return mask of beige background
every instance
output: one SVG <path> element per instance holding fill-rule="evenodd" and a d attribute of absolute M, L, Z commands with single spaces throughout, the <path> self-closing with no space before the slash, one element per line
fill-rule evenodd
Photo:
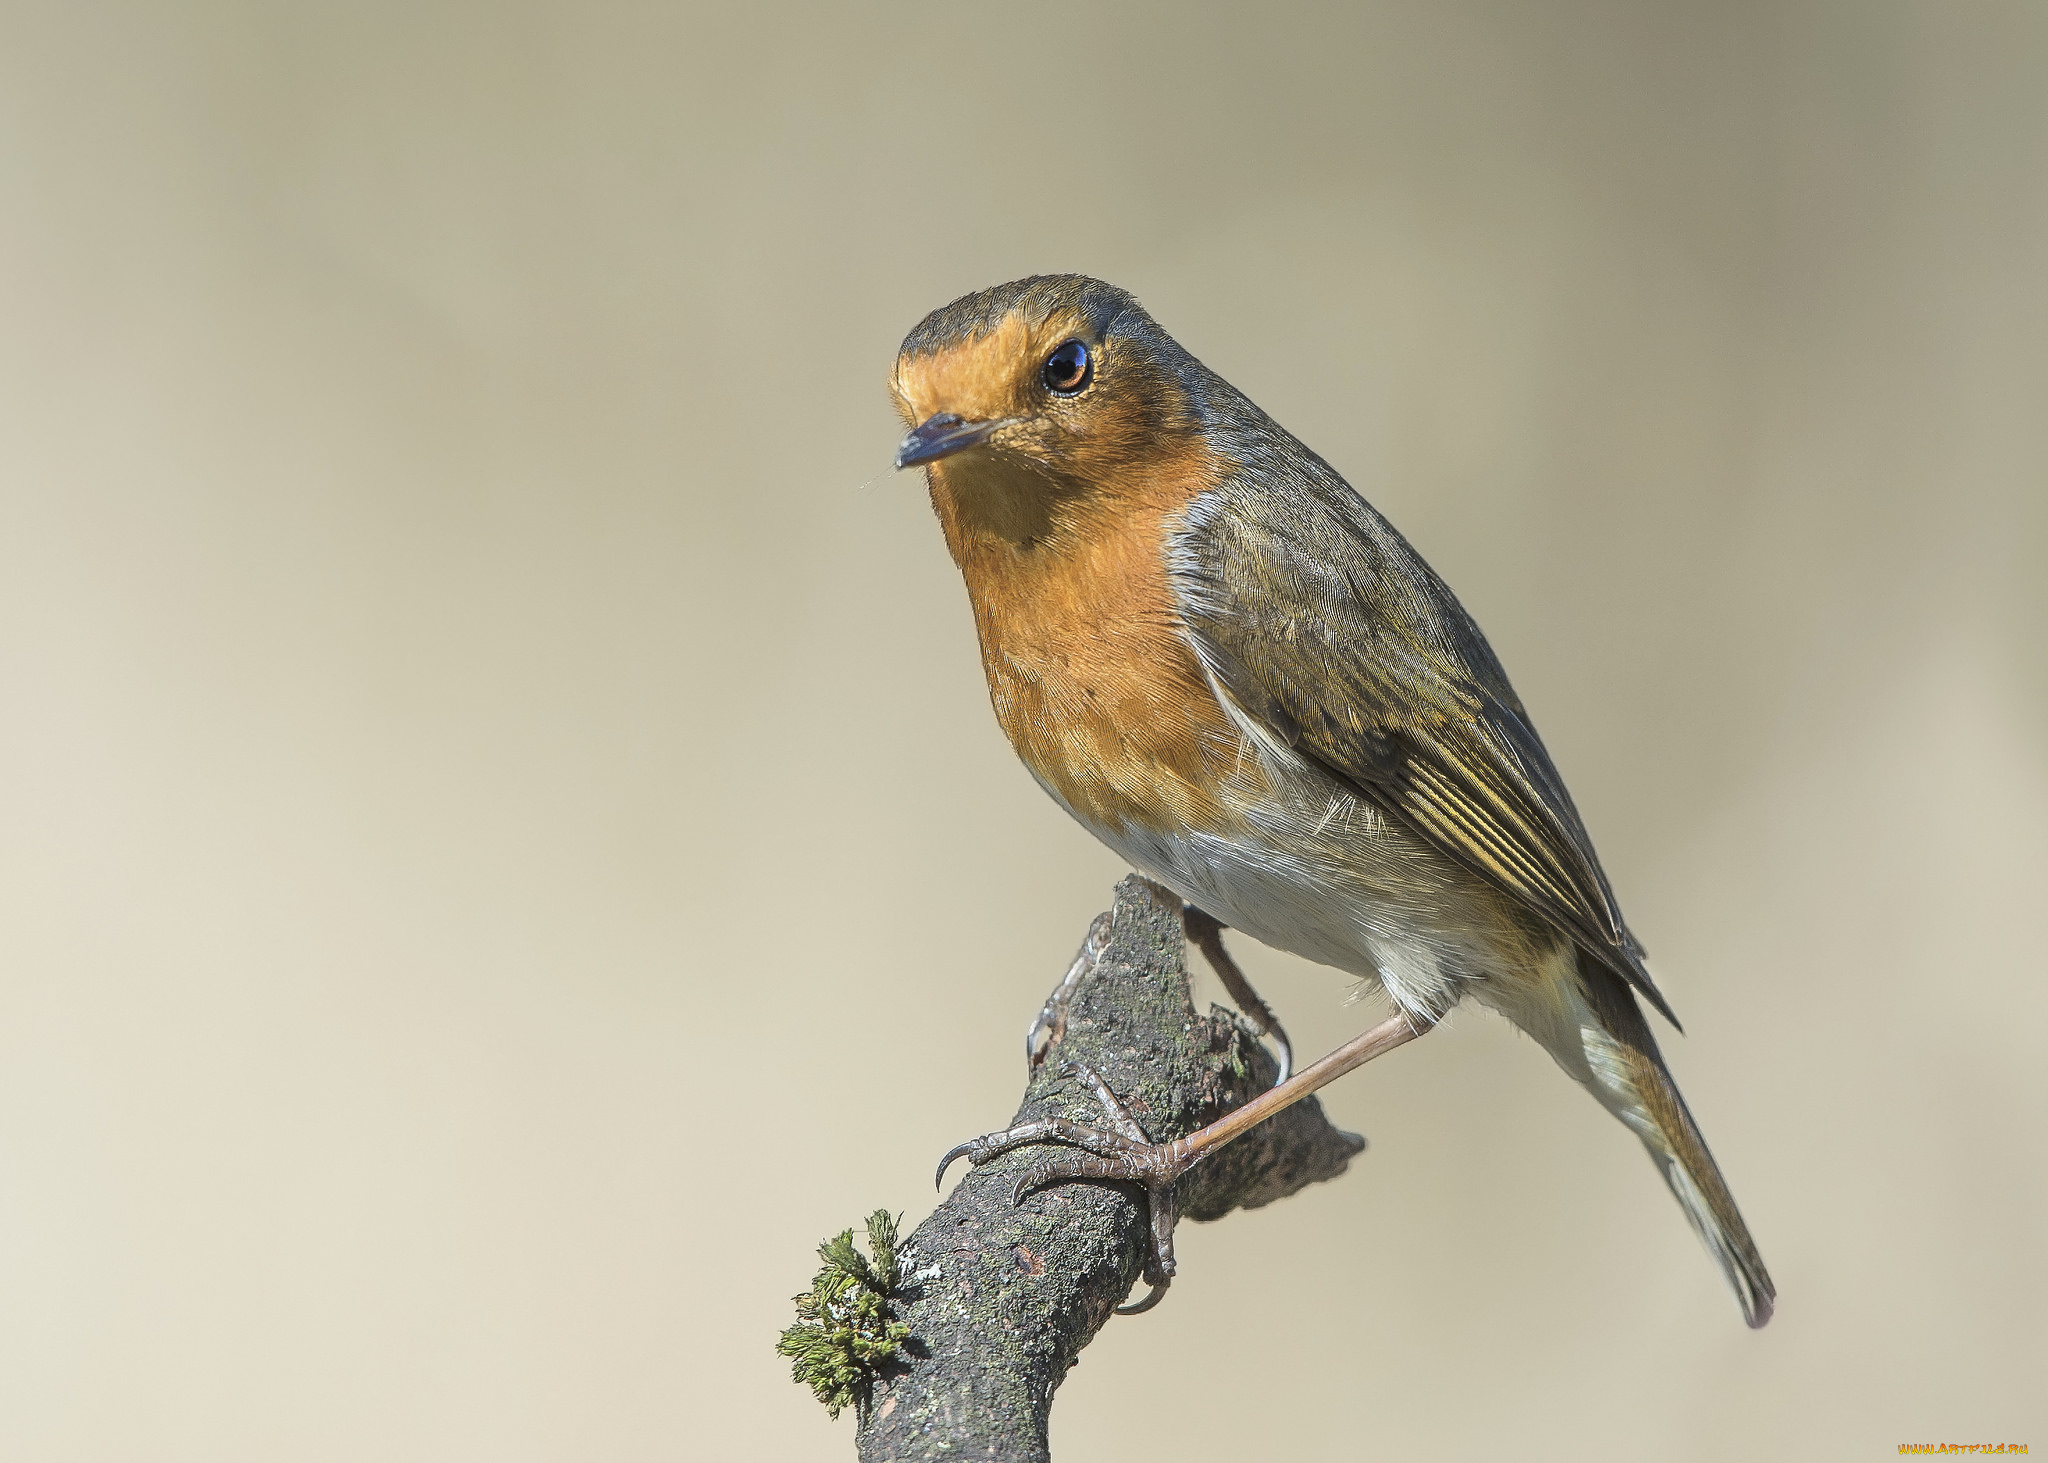
<path fill-rule="evenodd" d="M 935 1155 L 1012 1111 L 1020 1032 L 1121 869 L 1031 786 L 987 714 L 965 603 L 916 481 L 894 475 L 883 376 L 904 331 L 955 294 L 1040 269 L 1086 269 L 1135 289 L 1170 330 L 1350 475 L 1457 585 L 1517 677 L 1690 1030 L 1672 1058 L 1782 1287 L 1779 1320 L 1752 1336 L 1636 1145 L 1528 1044 L 1477 1012 L 1329 1094 L 1375 1147 L 1341 1184 L 1181 1236 L 1185 1279 L 1159 1314 L 1110 1326 L 1059 1397 L 1060 1458 L 1879 1458 L 1908 1441 L 2048 1441 L 2048 1014 L 2041 944 L 2048 843 L 2048 9 L 2036 4 L 1571 4 L 717 11 L 686 5 L 91 6 L 11 0 L 0 13 L 0 1448 L 7 1460 L 847 1458 L 852 1423 L 829 1424 L 770 1351 L 821 1236 L 884 1204 L 923 1216 Z M 1365 1020 L 1333 974 L 1244 950 L 1311 1057 Z"/>

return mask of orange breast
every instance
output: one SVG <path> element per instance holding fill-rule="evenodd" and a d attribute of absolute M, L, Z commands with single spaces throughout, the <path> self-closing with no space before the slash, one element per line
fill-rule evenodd
<path fill-rule="evenodd" d="M 1218 830 L 1229 821 L 1218 798 L 1221 779 L 1240 764 L 1238 735 L 1218 705 L 1186 637 L 1167 578 L 1162 534 L 1189 494 L 1168 473 L 1120 502 L 1089 498 L 1047 504 L 1036 536 L 990 530 L 1005 519 L 998 484 L 944 479 L 941 463 L 933 474 L 933 498 L 972 599 L 995 714 L 1021 758 L 1083 820 L 1100 826 Z M 963 504 L 962 495 L 980 490 L 977 502 Z"/>

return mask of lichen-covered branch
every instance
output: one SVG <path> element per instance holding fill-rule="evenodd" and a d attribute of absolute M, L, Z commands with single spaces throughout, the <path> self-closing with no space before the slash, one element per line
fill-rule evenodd
<path fill-rule="evenodd" d="M 1128 1184 L 1061 1183 L 1011 1203 L 1014 1181 L 1042 1149 L 1005 1154 L 970 1173 L 898 1249 L 900 1278 L 888 1311 L 911 1338 L 873 1381 L 860 1408 L 858 1455 L 869 1463 L 938 1459 L 1045 1460 L 1051 1396 L 1081 1351 L 1137 1281 L 1150 1244 L 1143 1192 Z M 1190 1002 L 1181 906 L 1168 892 L 1134 876 L 1118 885 L 1104 951 L 1072 996 L 1064 1032 L 1030 1082 L 1013 1123 L 1059 1114 L 1088 1124 L 1101 1120 L 1094 1097 L 1062 1067 L 1078 1061 L 1098 1071 L 1156 1142 L 1186 1135 L 1266 1089 L 1276 1075 L 1273 1060 L 1235 1016 L 1218 1008 L 1200 1017 Z M 1314 1098 L 1298 1104 L 1202 1162 L 1179 1181 L 1179 1210 L 1186 1218 L 1215 1219 L 1238 1207 L 1257 1207 L 1342 1172 L 1364 1141 L 1331 1127 Z M 1164 1311 L 1118 1324 L 1156 1326 Z M 962 1112 L 963 1129 L 992 1126 Z"/>

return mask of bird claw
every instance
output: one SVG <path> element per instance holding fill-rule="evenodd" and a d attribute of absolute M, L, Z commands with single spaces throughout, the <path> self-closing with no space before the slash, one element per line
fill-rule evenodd
<path fill-rule="evenodd" d="M 1163 1299 L 1171 1281 L 1161 1281 L 1152 1284 L 1146 1296 L 1139 1301 L 1118 1306 L 1113 1313 L 1119 1315 L 1132 1316 L 1141 1314 L 1153 1308 Z"/>
<path fill-rule="evenodd" d="M 1068 972 L 1047 998 L 1042 1008 L 1027 1028 L 1025 1039 L 1028 1073 L 1034 1073 L 1064 1037 L 1070 1004 L 1081 983 L 1108 949 L 1112 917 L 1106 912 L 1096 917 Z"/>
<path fill-rule="evenodd" d="M 941 1159 L 938 1180 L 954 1160 L 965 1156 L 975 1168 L 1014 1148 L 1054 1141 L 1082 1151 L 1076 1155 L 1044 1158 L 1020 1174 L 1012 1188 L 1011 1203 L 1016 1206 L 1031 1192 L 1052 1183 L 1075 1180 L 1136 1182 L 1146 1194 L 1152 1242 L 1143 1273 L 1152 1290 L 1140 1301 L 1117 1309 L 1118 1314 L 1138 1314 L 1158 1304 L 1177 1270 L 1172 1237 L 1177 1216 L 1174 1184 L 1195 1159 L 1178 1143 L 1154 1143 L 1098 1074 L 1084 1064 L 1068 1063 L 1061 1070 L 1087 1085 L 1112 1128 L 1095 1128 L 1060 1117 L 1038 1119 L 958 1144 Z"/>

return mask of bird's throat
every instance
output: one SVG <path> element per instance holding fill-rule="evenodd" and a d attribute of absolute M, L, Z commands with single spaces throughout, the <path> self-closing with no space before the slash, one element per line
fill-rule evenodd
<path fill-rule="evenodd" d="M 1088 495 L 1039 495 L 1036 505 L 1009 500 L 978 475 L 969 484 L 933 473 L 933 498 L 973 606 L 995 716 L 1024 762 L 1083 821 L 1098 827 L 1157 826 L 1163 816 L 1182 827 L 1212 827 L 1221 815 L 1216 793 L 1220 772 L 1235 762 L 1236 732 L 1214 697 L 1193 650 L 1167 572 L 1165 542 L 1187 496 L 1172 490 L 1127 496 L 1109 513 Z"/>

